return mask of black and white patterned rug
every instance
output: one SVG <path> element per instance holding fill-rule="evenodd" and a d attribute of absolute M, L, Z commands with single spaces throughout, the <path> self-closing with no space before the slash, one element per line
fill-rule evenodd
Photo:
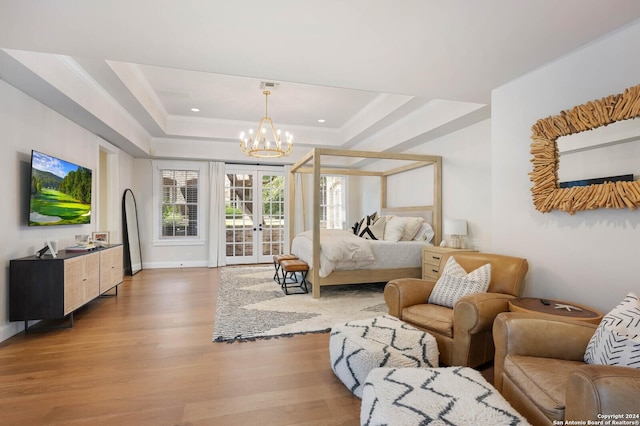
<path fill-rule="evenodd" d="M 388 312 L 383 297 L 384 284 L 371 284 L 322 287 L 320 299 L 313 299 L 311 293 L 285 295 L 278 284 L 273 280 L 274 266 L 262 266 L 244 267 L 228 266 L 221 269 L 213 337 L 213 342 L 223 342 L 246 341 L 265 338 L 281 337 L 309 333 L 328 332 L 334 324 L 355 320 L 375 317 Z"/>

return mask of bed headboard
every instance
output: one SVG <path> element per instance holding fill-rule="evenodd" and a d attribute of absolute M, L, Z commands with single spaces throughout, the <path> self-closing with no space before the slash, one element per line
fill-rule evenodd
<path fill-rule="evenodd" d="M 425 219 L 425 221 L 431 225 L 435 234 L 432 243 L 438 245 L 440 242 L 442 237 L 441 222 L 438 220 L 434 221 L 434 206 L 414 206 L 410 207 L 396 207 L 388 208 L 390 207 L 381 208 L 380 215 L 383 216 L 391 215 L 409 217 L 421 217 Z"/>
<path fill-rule="evenodd" d="M 433 226 L 433 212 L 431 206 L 417 206 L 413 207 L 399 207 L 389 208 L 389 207 L 381 209 L 380 216 L 385 216 L 392 215 L 406 217 L 422 217 L 427 222 Z"/>

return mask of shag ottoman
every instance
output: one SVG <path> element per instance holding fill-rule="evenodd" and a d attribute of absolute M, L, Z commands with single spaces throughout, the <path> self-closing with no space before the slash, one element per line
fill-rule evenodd
<path fill-rule="evenodd" d="M 376 368 L 368 375 L 363 392 L 361 408 L 361 425 L 400 425 L 404 426 L 419 425 L 528 425 L 530 424 L 514 409 L 509 404 L 491 384 L 486 381 L 478 371 L 468 367 L 448 367 L 446 368 Z"/>
<path fill-rule="evenodd" d="M 372 369 L 378 367 L 438 367 L 439 354 L 436 341 L 434 337 L 392 316 L 386 315 L 370 319 L 353 321 L 333 326 L 330 337 L 330 352 L 331 366 L 335 374 L 354 395 L 361 397 L 364 384 L 367 376 Z"/>

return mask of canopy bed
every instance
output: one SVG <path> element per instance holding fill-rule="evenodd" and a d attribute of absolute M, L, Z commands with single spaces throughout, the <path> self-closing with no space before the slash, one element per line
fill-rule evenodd
<path fill-rule="evenodd" d="M 326 261 L 327 256 L 322 251 L 323 244 L 329 239 L 330 232 L 323 231 L 321 239 L 320 212 L 320 179 L 322 174 L 329 174 L 380 177 L 380 216 L 420 217 L 433 228 L 432 244 L 439 244 L 442 237 L 441 228 L 441 207 L 442 203 L 441 182 L 442 165 L 440 156 L 344 150 L 323 148 L 315 148 L 292 166 L 290 172 L 290 192 L 291 212 L 296 211 L 295 198 L 295 173 L 305 173 L 313 175 L 311 184 L 313 217 L 311 230 L 295 236 L 295 224 L 293 219 L 289 223 L 292 249 L 296 246 L 297 256 L 308 263 L 311 269 L 307 277 L 313 288 L 313 298 L 319 298 L 321 286 L 382 282 L 401 277 L 421 278 L 420 245 L 413 241 L 401 241 L 389 250 L 387 241 L 372 241 L 373 261 L 361 261 L 357 258 L 352 262 L 334 262 L 329 271 L 320 271 L 325 269 L 322 260 Z M 388 177 L 429 166 L 433 172 L 432 205 L 388 207 L 389 182 Z M 346 157 L 376 160 L 400 160 L 404 165 L 383 171 L 371 171 L 359 169 L 321 167 L 323 157 Z M 398 251 L 401 247 L 409 253 L 396 256 L 397 261 L 389 261 L 390 256 L 384 253 L 406 253 Z M 417 252 L 418 262 L 406 263 L 408 258 L 415 257 Z M 420 185 L 415 185 L 416 189 L 420 189 Z"/>

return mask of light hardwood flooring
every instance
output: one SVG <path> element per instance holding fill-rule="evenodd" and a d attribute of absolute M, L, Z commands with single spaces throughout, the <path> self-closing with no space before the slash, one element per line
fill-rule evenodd
<path fill-rule="evenodd" d="M 313 334 L 243 343 L 211 343 L 219 274 L 218 269 L 194 268 L 163 270 L 144 270 L 132 277 L 126 277 L 117 297 L 99 298 L 76 312 L 74 328 L 17 335 L 0 344 L 0 425 L 312 425 L 359 425 L 360 400 L 352 395 L 334 375 L 330 367 L 328 348 L 329 334 Z"/>

